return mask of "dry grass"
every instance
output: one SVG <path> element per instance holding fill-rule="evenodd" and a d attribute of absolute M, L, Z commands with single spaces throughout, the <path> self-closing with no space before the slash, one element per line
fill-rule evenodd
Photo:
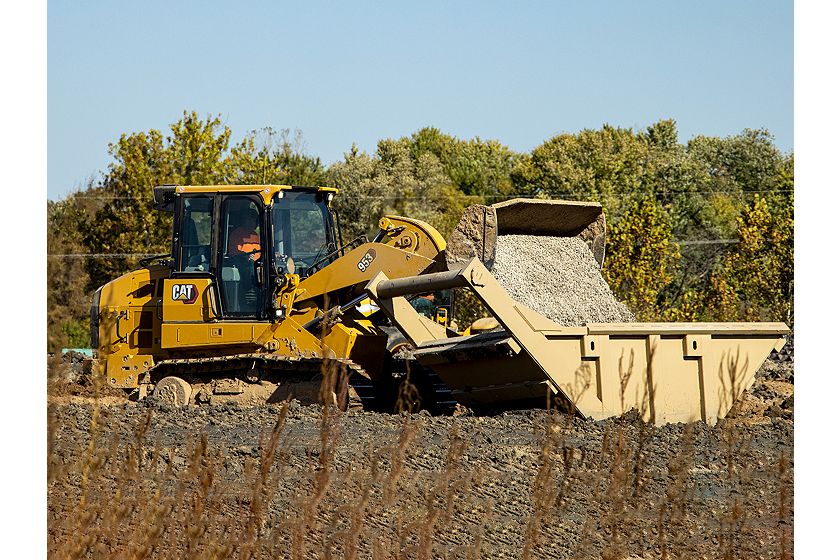
<path fill-rule="evenodd" d="M 343 456 L 345 414 L 329 404 L 322 407 L 306 466 L 289 462 L 298 442 L 289 441 L 289 404 L 284 402 L 238 481 L 221 475 L 226 460 L 203 432 L 184 444 L 186 461 L 178 463 L 170 445 L 148 440 L 157 419 L 153 407 L 138 421 L 131 437 L 118 439 L 97 403 L 91 409 L 84 444 L 72 449 L 61 443 L 57 411 L 50 408 L 48 438 L 49 553 L 52 558 L 350 558 L 493 558 L 501 553 L 492 543 L 496 503 L 487 497 L 489 472 L 469 454 L 475 435 L 471 423 L 454 420 L 438 459 L 424 464 L 417 451 L 431 420 L 422 415 L 401 414 L 393 433 L 350 459 Z M 517 556 L 527 559 L 553 557 L 561 544 L 568 558 L 696 558 L 698 543 L 711 542 L 714 558 L 748 558 L 744 543 L 762 532 L 766 515 L 777 521 L 773 529 L 778 558 L 792 558 L 792 457 L 784 452 L 770 465 L 751 464 L 753 445 L 748 429 L 732 419 L 715 428 L 720 448 L 714 451 L 723 486 L 714 492 L 725 497 L 713 507 L 699 497 L 693 473 L 703 466 L 697 456 L 710 429 L 696 423 L 680 428 L 672 448 L 657 448 L 657 429 L 636 412 L 600 425 L 600 442 L 581 438 L 582 422 L 551 401 L 548 412 L 536 417 L 534 445 L 529 450 L 534 460 L 528 509 L 522 511 Z M 757 483 L 767 484 L 774 497 L 772 511 L 763 511 L 747 496 Z M 282 482 L 292 473 L 302 481 L 293 491 L 283 490 Z M 341 371 L 324 371 L 331 388 Z M 572 536 L 564 543 L 555 531 L 560 526 Z M 413 388 L 403 387 L 410 407 Z M 460 533 L 459 545 L 448 539 Z M 655 461 L 664 452 L 667 462 Z M 582 377 L 579 390 L 589 382 Z"/>

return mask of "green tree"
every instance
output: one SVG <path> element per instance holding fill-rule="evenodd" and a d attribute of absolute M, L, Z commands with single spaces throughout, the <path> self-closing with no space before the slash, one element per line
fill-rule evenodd
<path fill-rule="evenodd" d="M 277 184 L 300 185 L 322 185 L 326 179 L 326 170 L 319 158 L 306 155 L 301 132 L 297 130 L 292 138 L 289 129 L 283 129 L 278 132 L 267 127 L 249 133 L 242 141 L 231 148 L 227 163 L 231 171 L 231 182 L 241 184 Z"/>
<path fill-rule="evenodd" d="M 629 129 L 619 128 L 604 125 L 601 130 L 584 130 L 577 134 L 561 134 L 536 147 L 529 156 L 521 160 L 512 171 L 512 182 L 516 193 L 528 196 L 544 195 L 552 198 L 600 201 L 606 207 L 607 215 L 617 220 L 625 208 L 633 204 L 632 199 L 642 194 L 652 194 L 652 189 L 641 181 L 649 150 L 646 140 Z"/>
<path fill-rule="evenodd" d="M 483 140 L 477 137 L 469 140 L 462 140 L 442 133 L 436 128 L 426 127 L 413 134 L 410 140 L 410 149 L 414 160 L 419 159 L 422 154 L 429 153 L 435 156 L 454 185 L 464 194 L 495 199 L 509 195 L 513 191 L 510 176 L 513 168 L 522 156 L 495 140 Z"/>
<path fill-rule="evenodd" d="M 773 196 L 756 195 L 738 219 L 738 244 L 727 253 L 721 264 L 711 275 L 708 299 L 713 314 L 717 320 L 781 320 L 792 322 L 793 294 L 793 195 L 780 193 Z"/>
<path fill-rule="evenodd" d="M 84 254 L 88 252 L 84 244 L 83 235 L 99 201 L 90 197 L 91 189 L 86 192 L 73 193 L 63 200 L 47 203 L 47 315 L 48 351 L 56 351 L 63 346 L 78 347 L 89 347 L 89 308 L 90 302 L 88 288 L 89 281 Z"/>
<path fill-rule="evenodd" d="M 698 136 L 688 141 L 687 148 L 688 152 L 693 158 L 704 166 L 714 192 L 726 192 L 738 195 L 777 189 L 778 170 L 784 164 L 784 157 L 774 144 L 772 135 L 766 130 L 746 129 L 738 135 L 723 138 Z"/>
<path fill-rule="evenodd" d="M 164 253 L 168 251 L 171 232 L 171 215 L 153 210 L 153 187 L 162 184 L 214 184 L 226 182 L 231 174 L 229 160 L 225 158 L 231 132 L 217 117 L 199 118 L 195 112 L 184 112 L 182 119 L 170 126 L 170 133 L 166 138 L 157 130 L 122 135 L 116 143 L 109 146 L 109 152 L 115 161 L 111 163 L 103 181 L 101 191 L 106 201 L 89 225 L 85 235 L 85 244 L 91 252 L 123 255 Z M 134 267 L 138 259 L 130 257 L 116 257 L 112 259 L 89 259 L 88 272 L 93 286 L 97 286 Z"/>
<path fill-rule="evenodd" d="M 429 151 L 414 150 L 412 139 L 402 138 L 397 140 L 387 139 L 379 141 L 374 157 L 360 152 L 355 148 L 345 155 L 344 161 L 332 165 L 328 171 L 329 181 L 342 191 L 336 203 L 345 230 L 352 235 L 374 232 L 380 217 L 385 214 L 402 215 L 426 221 L 435 227 L 445 236 L 453 229 L 465 207 L 469 204 L 471 199 L 462 193 L 452 182 L 439 158 Z"/>
<path fill-rule="evenodd" d="M 669 289 L 671 301 L 675 305 L 680 298 L 706 293 L 713 285 L 722 290 L 720 274 L 713 279 L 712 272 L 726 266 L 723 259 L 732 250 L 736 250 L 740 245 L 731 245 L 730 240 L 739 238 L 739 219 L 756 193 L 774 198 L 775 193 L 785 194 L 793 191 L 792 177 L 786 185 L 781 178 L 790 158 L 784 155 L 772 144 L 772 137 L 767 131 L 746 129 L 738 135 L 722 138 L 700 136 L 690 139 L 684 151 L 693 169 L 701 171 L 696 174 L 696 192 L 671 195 L 672 201 L 671 213 L 676 237 L 688 243 L 682 247 L 683 266 L 678 279 Z M 712 319 L 721 317 L 705 305 L 700 315 Z M 730 313 L 730 319 L 739 317 Z"/>
<path fill-rule="evenodd" d="M 674 239 L 682 243 L 680 265 L 675 271 L 672 281 L 662 287 L 661 308 L 681 309 L 677 316 L 684 317 L 696 312 L 698 299 L 708 287 L 712 270 L 720 266 L 729 241 L 737 236 L 738 218 L 752 194 L 792 190 L 792 178 L 786 185 L 781 177 L 793 175 L 786 169 L 792 166 L 773 144 L 770 134 L 761 130 L 747 130 L 736 136 L 721 138 L 698 136 L 685 145 L 679 144 L 676 123 L 670 119 L 657 122 L 640 132 L 605 125 L 599 130 L 585 130 L 575 134 L 561 134 L 546 141 L 517 163 L 511 175 L 515 193 L 530 196 L 598 201 L 604 206 L 611 231 L 620 226 L 626 212 L 635 212 L 639 200 L 649 198 L 656 201 L 667 215 Z"/>
<path fill-rule="evenodd" d="M 339 188 L 340 192 L 333 204 L 338 212 L 346 242 L 360 235 L 373 233 L 389 199 L 389 186 L 384 178 L 377 173 L 377 159 L 359 150 L 354 144 L 350 151 L 344 154 L 344 160 L 335 163 L 328 168 L 326 183 Z"/>
<path fill-rule="evenodd" d="M 679 247 L 674 243 L 668 216 L 659 204 L 650 197 L 637 201 L 622 217 L 609 233 L 605 263 L 604 275 L 611 287 L 636 315 L 639 320 L 661 320 L 663 313 L 660 293 L 673 280 L 678 268 L 680 258 Z"/>
<path fill-rule="evenodd" d="M 386 139 L 379 142 L 377 152 L 379 159 L 378 172 L 384 176 L 388 191 L 394 194 L 391 208 L 395 213 L 427 221 L 438 229 L 446 236 L 454 227 L 466 203 L 466 198 L 453 184 L 439 158 L 432 153 L 422 152 L 415 156 L 412 152 L 410 140 L 404 138 L 397 140 Z"/>

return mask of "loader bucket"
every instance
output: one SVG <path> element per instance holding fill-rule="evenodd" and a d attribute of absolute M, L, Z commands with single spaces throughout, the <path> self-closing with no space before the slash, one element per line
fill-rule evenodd
<path fill-rule="evenodd" d="M 517 198 L 489 206 L 473 205 L 466 209 L 447 243 L 446 258 L 450 270 L 461 267 L 474 257 L 478 258 L 486 268 L 491 269 L 496 251 L 496 240 L 498 236 L 518 234 L 560 237 L 579 237 L 586 242 L 599 265 L 603 265 L 606 234 L 606 223 L 601 204 L 593 202 L 527 199 Z"/>
<path fill-rule="evenodd" d="M 545 402 L 552 396 L 584 418 L 603 419 L 636 409 L 644 419 L 657 424 L 702 420 L 712 426 L 728 413 L 740 395 L 754 384 L 755 373 L 773 349 L 780 349 L 789 330 L 784 323 L 626 323 L 590 324 L 580 327 L 563 327 L 512 299 L 476 257 L 460 269 L 448 272 L 391 280 L 380 273 L 365 288 L 416 348 L 415 358 L 431 369 L 453 390 L 453 396 L 467 406 Z M 403 295 L 462 286 L 472 290 L 503 327 L 502 331 L 448 338 L 438 326 L 414 312 Z"/>

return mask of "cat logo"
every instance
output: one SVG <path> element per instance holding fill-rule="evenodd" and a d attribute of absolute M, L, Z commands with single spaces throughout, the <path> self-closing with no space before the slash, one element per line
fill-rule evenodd
<path fill-rule="evenodd" d="M 172 289 L 172 301 L 181 301 L 185 304 L 192 304 L 197 300 L 198 294 L 198 290 L 194 284 L 173 284 Z"/>

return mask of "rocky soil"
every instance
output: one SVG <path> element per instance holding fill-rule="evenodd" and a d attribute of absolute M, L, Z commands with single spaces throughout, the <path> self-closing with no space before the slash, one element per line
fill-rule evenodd
<path fill-rule="evenodd" d="M 792 556 L 793 444 L 793 362 L 767 360 L 755 385 L 727 420 L 713 427 L 700 423 L 651 428 L 632 414 L 602 422 L 566 418 L 538 410 L 512 411 L 493 416 L 434 417 L 424 414 L 337 413 L 314 406 L 216 406 L 175 408 L 149 400 L 134 404 L 111 394 L 97 402 L 95 388 L 83 376 L 72 383 L 60 379 L 51 390 L 49 416 L 48 542 L 51 553 L 94 557 L 437 558 L 663 558 L 788 558 Z"/>

